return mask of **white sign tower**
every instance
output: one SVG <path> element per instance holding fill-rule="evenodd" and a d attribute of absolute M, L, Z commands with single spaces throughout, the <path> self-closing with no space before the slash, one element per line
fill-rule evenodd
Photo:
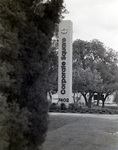
<path fill-rule="evenodd" d="M 68 108 L 69 103 L 72 103 L 72 22 L 69 20 L 65 20 L 61 22 L 59 28 L 59 54 L 58 75 L 58 104 L 64 103 Z"/>

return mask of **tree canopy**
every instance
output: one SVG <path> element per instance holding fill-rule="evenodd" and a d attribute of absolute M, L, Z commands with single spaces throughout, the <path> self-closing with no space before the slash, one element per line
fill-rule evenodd
<path fill-rule="evenodd" d="M 73 44 L 73 68 L 74 72 L 73 77 L 73 89 L 77 91 L 81 91 L 84 95 L 88 92 L 90 96 L 91 94 L 87 91 L 91 91 L 93 93 L 97 92 L 95 93 L 105 94 L 105 96 L 103 102 L 106 100 L 106 97 L 118 89 L 118 76 L 117 78 L 118 70 L 118 53 L 116 52 L 112 49 L 105 47 L 103 43 L 102 43 L 98 40 L 93 40 L 89 42 L 80 40 L 76 40 Z M 83 72 L 81 75 L 81 70 L 83 70 Z M 78 72 L 76 75 L 75 72 Z M 89 67 L 89 71 L 88 69 Z M 91 73 L 91 77 L 90 75 Z M 92 75 L 93 73 L 93 77 Z M 86 85 L 85 83 L 86 81 Z"/>

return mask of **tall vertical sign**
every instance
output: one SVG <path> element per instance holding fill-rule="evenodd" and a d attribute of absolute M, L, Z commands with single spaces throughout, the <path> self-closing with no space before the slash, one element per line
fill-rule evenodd
<path fill-rule="evenodd" d="M 65 103 L 66 107 L 68 107 L 69 103 L 72 103 L 72 22 L 69 20 L 65 20 L 63 21 L 62 21 L 59 27 L 59 54 L 58 75 L 58 104 Z"/>

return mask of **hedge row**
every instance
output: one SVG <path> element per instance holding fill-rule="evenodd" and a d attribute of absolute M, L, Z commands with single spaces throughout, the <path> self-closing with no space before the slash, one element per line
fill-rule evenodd
<path fill-rule="evenodd" d="M 97 114 L 118 114 L 118 110 L 109 109 L 105 109 L 104 107 L 104 109 L 100 109 L 88 108 L 82 108 L 79 106 L 75 106 L 72 104 L 71 103 L 67 109 L 66 106 L 61 107 L 56 105 L 56 104 L 53 103 L 50 105 L 49 112 L 58 112 L 69 113 L 67 112 L 76 113 L 82 113 Z"/>

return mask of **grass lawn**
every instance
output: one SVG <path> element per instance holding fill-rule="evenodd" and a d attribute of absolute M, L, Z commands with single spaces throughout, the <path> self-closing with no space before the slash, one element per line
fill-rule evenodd
<path fill-rule="evenodd" d="M 105 115 L 103 115 L 104 117 L 103 118 L 99 118 L 100 115 L 95 115 L 98 117 L 92 117 L 82 114 L 77 115 L 73 114 L 70 115 L 66 114 L 61 114 L 61 113 L 56 115 L 52 113 L 52 114 L 49 115 L 49 120 L 50 120 L 48 133 L 47 134 L 45 143 L 43 145 L 43 150 L 118 150 L 118 134 L 114 134 L 117 132 L 118 132 L 118 118 L 112 118 L 113 115 L 110 116 L 111 119 L 108 118 L 110 117 L 105 118 Z"/>

